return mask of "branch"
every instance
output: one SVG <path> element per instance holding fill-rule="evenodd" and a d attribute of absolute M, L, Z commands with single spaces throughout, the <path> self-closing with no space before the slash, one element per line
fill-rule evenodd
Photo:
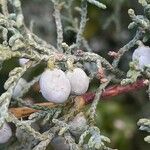
<path fill-rule="evenodd" d="M 147 86 L 148 85 L 144 82 L 147 80 L 140 79 L 142 80 L 138 80 L 134 83 L 127 85 L 124 86 L 118 85 L 111 86 L 105 89 L 106 90 L 102 92 L 101 99 L 102 97 L 104 101 L 105 98 L 116 96 L 122 94 L 128 93 L 129 92 L 136 91 L 143 88 Z M 26 117 L 33 113 L 39 111 L 31 108 L 25 107 L 20 107 L 18 108 L 10 108 L 9 111 L 14 114 L 17 118 Z M 89 92 L 81 96 L 77 96 L 75 99 L 75 101 L 79 108 L 80 109 L 85 105 L 90 103 L 94 100 L 95 94 L 96 93 Z M 46 103 L 40 103 L 34 105 L 49 107 L 47 108 L 52 108 L 56 106 L 55 104 L 48 102 Z"/>
<path fill-rule="evenodd" d="M 140 79 L 142 80 L 138 80 L 134 83 L 127 85 L 123 86 L 121 85 L 117 85 L 111 86 L 105 89 L 105 91 L 103 91 L 101 98 L 104 98 L 102 99 L 115 96 L 122 94 L 128 93 L 129 92 L 136 91 L 143 88 L 147 86 L 148 85 L 144 82 L 147 80 Z M 87 102 L 85 103 L 90 103 L 94 100 L 91 98 L 95 96 L 95 93 L 87 93 L 83 96 L 86 97 L 83 99 Z"/>

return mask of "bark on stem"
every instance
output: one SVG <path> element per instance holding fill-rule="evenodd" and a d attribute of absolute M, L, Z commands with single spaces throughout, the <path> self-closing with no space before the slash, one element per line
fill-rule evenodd
<path fill-rule="evenodd" d="M 105 91 L 103 91 L 101 97 L 103 100 L 109 97 L 117 96 L 118 95 L 127 93 L 132 91 L 136 91 L 143 88 L 147 86 L 148 85 L 144 82 L 147 80 L 140 79 L 142 80 L 138 80 L 134 83 L 127 85 L 124 86 L 118 85 L 111 86 L 105 89 Z M 75 99 L 75 101 L 79 110 L 80 109 L 86 104 L 88 104 L 90 103 L 94 100 L 95 94 L 96 93 L 88 92 L 81 96 L 77 96 Z M 31 108 L 25 107 L 20 107 L 18 108 L 10 108 L 9 111 L 14 114 L 17 118 L 26 117 L 33 113 L 39 111 Z M 55 107 L 56 105 L 52 103 L 49 102 L 45 103 L 38 103 L 34 105 L 44 106 L 50 108 Z"/>
<path fill-rule="evenodd" d="M 115 96 L 122 94 L 128 93 L 129 92 L 138 90 L 143 88 L 147 86 L 144 81 L 146 80 L 140 79 L 142 80 L 138 80 L 134 83 L 123 86 L 121 85 L 114 85 L 109 87 L 104 90 L 106 91 L 103 91 L 101 97 L 102 99 Z M 87 93 L 83 95 L 84 99 L 86 102 L 86 103 L 90 103 L 92 102 L 95 95 L 95 93 L 88 92 L 90 93 Z"/>

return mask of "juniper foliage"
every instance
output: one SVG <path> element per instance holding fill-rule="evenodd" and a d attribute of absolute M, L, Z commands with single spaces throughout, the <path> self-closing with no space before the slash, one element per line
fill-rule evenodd
<path fill-rule="evenodd" d="M 150 5 L 148 0 L 139 0 L 139 2 L 143 7 L 144 11 L 144 15 L 136 15 L 133 9 L 129 9 L 128 13 L 132 21 L 129 25 L 129 29 L 135 28 L 136 32 L 134 38 L 125 45 L 120 48 L 112 64 L 109 63 L 106 59 L 95 53 L 93 53 L 88 43 L 83 35 L 87 21 L 87 7 L 92 4 L 102 9 L 106 9 L 106 5 L 96 0 L 80 0 L 81 6 L 82 7 L 73 9 L 74 0 L 50 0 L 54 8 L 54 13 L 57 35 L 57 46 L 53 45 L 45 41 L 32 32 L 32 28 L 28 28 L 25 24 L 21 6 L 21 0 L 0 0 L 1 11 L 0 16 L 0 32 L 1 30 L 0 39 L 1 37 L 0 46 L 0 64 L 2 69 L 6 67 L 2 64 L 6 61 L 14 57 L 17 58 L 24 58 L 29 59 L 29 62 L 23 66 L 14 68 L 9 74 L 9 78 L 5 83 L 4 87 L 6 91 L 0 96 L 0 127 L 6 122 L 11 122 L 17 127 L 16 134 L 19 137 L 16 143 L 8 145 L 8 149 L 22 149 L 45 150 L 52 141 L 58 136 L 62 137 L 71 150 L 82 149 L 97 149 L 112 150 L 107 145 L 110 141 L 110 139 L 102 134 L 100 130 L 95 123 L 95 117 L 97 105 L 103 91 L 107 86 L 109 84 L 115 80 L 120 80 L 122 85 L 135 82 L 139 76 L 148 79 L 149 86 L 148 93 L 150 93 L 150 84 L 149 67 L 145 68 L 145 70 L 137 70 L 135 61 L 130 64 L 130 69 L 127 74 L 118 69 L 118 64 L 123 55 L 133 47 L 142 42 L 146 42 L 149 38 L 150 26 Z M 53 57 L 56 64 L 61 66 L 61 64 L 68 64 L 72 59 L 74 63 L 79 63 L 83 69 L 86 62 L 93 63 L 97 68 L 98 71 L 100 67 L 106 72 L 105 77 L 105 82 L 100 82 L 98 90 L 97 88 L 95 98 L 88 111 L 84 111 L 84 109 L 79 109 L 76 106 L 75 101 L 70 101 L 62 105 L 59 105 L 53 108 L 49 108 L 42 106 L 33 105 L 28 103 L 25 103 L 22 97 L 30 88 L 33 84 L 39 80 L 40 75 L 34 78 L 27 84 L 26 84 L 18 97 L 13 98 L 13 92 L 19 80 L 28 70 L 32 69 L 42 62 L 51 62 Z M 20 120 L 12 114 L 9 110 L 10 105 L 13 106 L 13 103 L 35 109 L 39 111 L 30 115 L 27 120 L 21 119 Z M 86 126 L 75 129 L 82 131 L 78 139 L 71 133 L 72 126 L 68 123 L 74 118 L 72 117 L 76 115 L 81 112 L 82 112 L 86 118 L 87 122 Z M 76 39 L 75 43 L 68 45 L 64 40 L 64 30 L 73 30 L 76 34 Z M 141 119 L 138 123 L 140 130 L 144 130 L 150 132 L 150 119 Z M 34 128 L 34 126 L 38 121 L 42 127 L 49 125 L 44 132 Z M 74 19 L 73 11 L 78 11 L 81 17 L 77 19 Z M 63 19 L 69 23 L 64 27 L 62 23 Z M 145 139 L 146 142 L 150 143 L 150 138 L 148 135 Z M 97 77 L 91 70 L 90 75 L 91 79 L 93 76 Z M 68 16 L 63 16 L 62 11 L 66 11 Z M 9 11 L 8 4 L 13 8 L 12 12 Z M 87 141 L 86 136 L 90 136 Z M 78 50 L 82 48 L 82 52 Z M 69 68 L 65 67 L 65 71 Z"/>

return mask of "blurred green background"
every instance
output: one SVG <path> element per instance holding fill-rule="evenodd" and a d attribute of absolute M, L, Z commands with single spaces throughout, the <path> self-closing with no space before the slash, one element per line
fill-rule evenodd
<path fill-rule="evenodd" d="M 150 144 L 145 143 L 143 139 L 147 133 L 138 130 L 136 123 L 140 118 L 145 117 L 150 118 L 150 103 L 147 96 L 146 89 L 142 89 L 144 90 L 137 91 L 123 95 L 103 100 L 99 104 L 96 117 L 97 123 L 103 133 L 109 137 L 113 141 L 110 145 L 111 147 L 120 149 L 121 150 L 150 150 Z M 135 30 L 130 31 L 127 27 L 131 20 L 130 19 L 127 12 L 129 8 L 133 8 L 136 14 L 142 14 L 143 10 L 141 5 L 135 0 L 102 0 L 107 6 L 107 10 L 101 10 L 96 7 L 92 5 L 88 5 L 88 16 L 90 20 L 88 21 L 85 32 L 84 34 L 94 52 L 99 54 L 104 57 L 111 62 L 112 62 L 111 58 L 106 54 L 111 50 L 116 51 L 134 37 Z M 29 26 L 31 19 L 34 23 L 33 31 L 39 36 L 48 42 L 56 45 L 56 34 L 55 25 L 52 13 L 53 13 L 52 4 L 47 0 L 22 0 L 23 13 L 24 13 L 26 25 Z M 17 59 L 13 59 L 3 64 L 3 68 L 0 74 L 0 93 L 4 92 L 3 85 L 6 80 L 8 76 L 9 71 L 19 64 Z M 120 69 L 127 71 L 128 69 L 128 64 L 131 59 L 131 57 L 133 50 L 130 50 L 122 59 L 119 65 Z M 64 33 L 65 38 L 65 42 L 69 44 L 73 43 L 75 39 L 75 33 L 68 31 Z M 35 74 L 40 71 L 36 68 L 31 72 Z M 31 95 L 33 99 L 37 99 L 38 95 Z M 149 46 L 149 41 L 145 44 Z M 79 2 L 78 0 L 76 6 Z M 63 25 L 65 26 L 65 21 Z"/>

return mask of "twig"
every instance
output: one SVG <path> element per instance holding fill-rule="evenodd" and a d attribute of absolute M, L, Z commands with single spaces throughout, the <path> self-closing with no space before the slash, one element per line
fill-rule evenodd
<path fill-rule="evenodd" d="M 79 30 L 77 33 L 76 43 L 78 48 L 80 48 L 82 42 L 82 38 L 84 30 L 86 25 L 87 19 L 87 1 L 86 0 L 82 0 L 81 7 L 81 18 Z"/>
<path fill-rule="evenodd" d="M 142 79 L 135 82 L 135 83 L 123 86 L 119 85 L 117 85 L 111 86 L 105 89 L 105 91 L 103 91 L 101 96 L 103 99 L 103 101 L 105 97 L 106 98 L 116 96 L 118 95 L 127 93 L 132 91 L 136 91 L 143 88 L 147 86 L 147 84 L 145 84 L 145 80 Z M 31 108 L 25 107 L 20 107 L 18 108 L 10 108 L 9 111 L 14 114 L 17 118 L 26 117 L 33 113 L 39 111 Z M 95 93 L 89 92 L 81 96 L 77 96 L 75 99 L 76 103 L 78 103 L 78 105 L 82 105 L 83 106 L 78 106 L 80 107 L 85 106 L 83 105 L 87 104 L 91 103 L 94 99 L 95 97 Z M 55 107 L 56 105 L 52 103 L 48 102 L 46 103 L 39 103 L 36 105 L 40 106 L 44 106 L 50 108 Z"/>
<path fill-rule="evenodd" d="M 87 0 L 88 2 L 100 8 L 105 9 L 106 9 L 106 6 L 102 3 L 99 2 L 95 0 Z"/>
<path fill-rule="evenodd" d="M 3 14 L 6 16 L 8 16 L 9 12 L 8 14 L 7 1 L 8 0 L 1 0 L 2 10 Z"/>
<path fill-rule="evenodd" d="M 62 48 L 63 36 L 63 32 L 61 20 L 61 16 L 60 12 L 62 7 L 61 4 L 60 5 L 57 1 L 53 0 L 52 1 L 54 5 L 54 14 L 56 26 L 57 32 L 57 46 L 58 50 L 62 52 Z"/>
<path fill-rule="evenodd" d="M 126 52 L 132 48 L 132 47 L 136 45 L 136 44 L 138 40 L 139 42 L 140 38 L 141 40 L 144 34 L 141 30 L 138 30 L 136 33 L 135 37 L 128 43 L 118 50 L 120 51 L 117 52 L 118 56 L 118 57 L 115 58 L 112 64 L 114 67 L 117 67 L 121 58 L 125 53 Z"/>

